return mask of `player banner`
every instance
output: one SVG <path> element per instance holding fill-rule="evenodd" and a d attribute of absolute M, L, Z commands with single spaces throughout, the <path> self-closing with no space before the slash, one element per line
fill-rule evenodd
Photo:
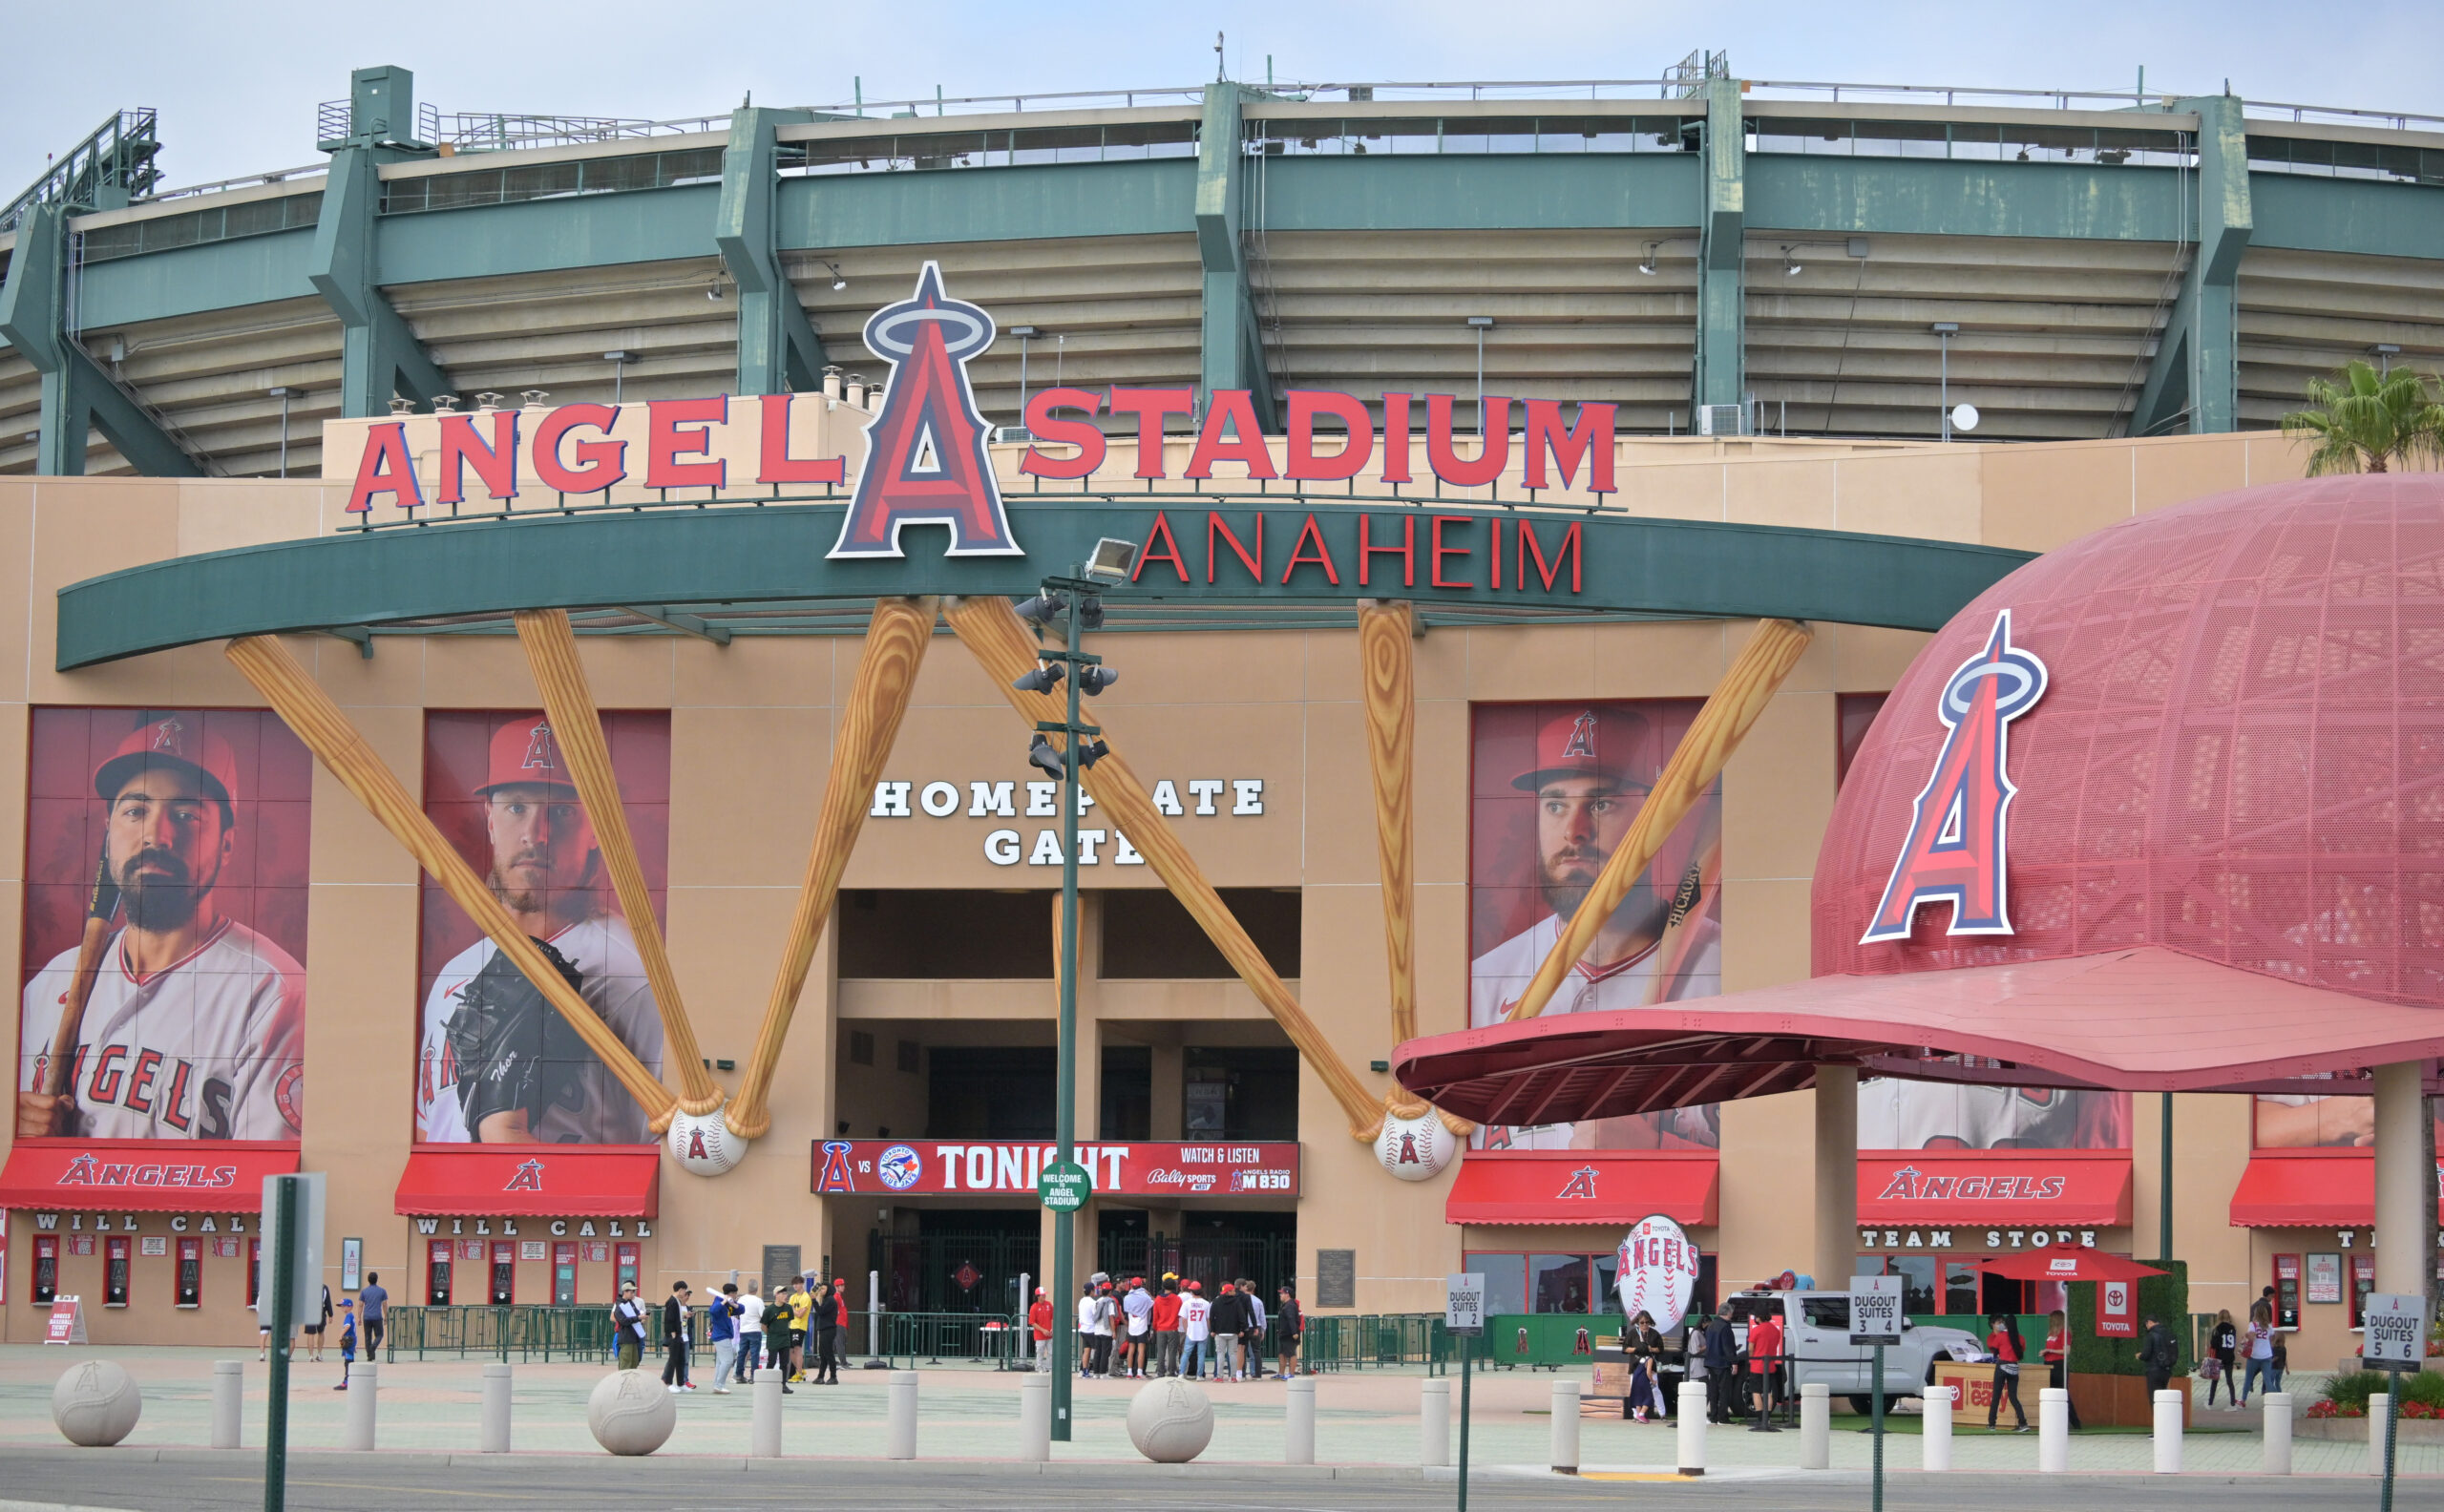
<path fill-rule="evenodd" d="M 1472 710 L 1470 912 L 1470 1025 L 1483 1027 L 1502 1021 L 1521 997 L 1622 837 L 1702 704 L 1695 699 L 1476 705 Z M 1720 994 L 1721 794 L 1718 782 L 1702 796 L 1555 993 L 1547 1014 L 1626 1009 Z M 1716 1108 L 1705 1105 L 1590 1124 L 1481 1127 L 1472 1139 L 1478 1148 L 1715 1148 L 1719 1143 Z"/>
<path fill-rule="evenodd" d="M 987 1192 L 1033 1197 L 1043 1171 L 1058 1163 L 1058 1145 L 1049 1142 L 986 1142 L 926 1140 L 837 1140 L 815 1143 L 810 1189 L 818 1194 L 940 1195 Z M 1105 1143 L 1076 1144 L 1076 1159 L 1089 1173 L 1099 1197 L 1297 1196 L 1300 1148 L 1296 1143 Z"/>
<path fill-rule="evenodd" d="M 589 821 L 550 724 L 538 711 L 428 713 L 423 807 L 522 929 L 538 941 L 599 1016 L 658 1077 L 663 1057 L 663 1029 L 627 919 L 622 917 Z M 654 1142 L 644 1111 L 583 1042 L 431 877 L 425 875 L 419 958 L 419 1044 L 413 1102 L 418 1143 L 648 1144 Z M 665 908 L 671 726 L 666 712 L 605 712 L 600 717 L 628 824 L 655 907 Z"/>
<path fill-rule="evenodd" d="M 295 1142 L 302 1128 L 311 762 L 300 742 L 268 711 L 48 707 L 31 711 L 16 1135 L 26 1139 Z"/>

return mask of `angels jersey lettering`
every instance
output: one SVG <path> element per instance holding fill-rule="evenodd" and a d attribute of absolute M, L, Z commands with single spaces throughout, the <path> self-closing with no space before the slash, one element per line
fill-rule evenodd
<path fill-rule="evenodd" d="M 112 937 L 86 1010 L 71 1090 L 78 1105 L 72 1132 L 85 1138 L 293 1140 L 301 1130 L 303 1025 L 306 1007 L 305 969 L 277 945 L 242 923 L 224 919 L 211 936 L 184 958 L 139 980 L 126 960 L 124 930 Z M 74 970 L 75 949 L 55 956 L 25 988 L 21 1031 L 21 1089 L 39 1092 L 47 1080 L 50 1050 Z"/>
<path fill-rule="evenodd" d="M 2013 1147 L 2062 1148 L 2078 1146 L 2079 1100 L 2064 1090 L 1948 1083 L 1896 1079 L 1871 1079 L 1861 1083 L 1858 1103 L 1859 1146 L 1864 1149 L 1979 1148 Z"/>
<path fill-rule="evenodd" d="M 622 918 L 598 916 L 566 927 L 548 941 L 579 970 L 583 999 L 637 1055 L 649 1073 L 659 1076 L 663 1055 L 663 1028 L 629 928 Z M 456 1070 L 445 1027 L 459 1006 L 459 994 L 495 956 L 497 948 L 486 937 L 451 958 L 436 978 L 423 1010 L 415 1101 L 418 1141 L 429 1143 L 471 1143 L 456 1089 Z M 645 1113 L 605 1066 L 589 1055 L 586 1063 L 537 1123 L 534 1133 L 539 1142 L 572 1144 L 653 1144 Z"/>

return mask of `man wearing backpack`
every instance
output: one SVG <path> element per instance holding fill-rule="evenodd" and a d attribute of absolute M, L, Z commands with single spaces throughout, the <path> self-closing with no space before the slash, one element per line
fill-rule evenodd
<path fill-rule="evenodd" d="M 620 1290 L 620 1299 L 613 1309 L 618 1369 L 634 1370 L 640 1367 L 646 1333 L 645 1307 L 637 1299 L 635 1283 L 623 1283 Z"/>
<path fill-rule="evenodd" d="M 1209 1319 L 1214 1359 L 1213 1377 L 1217 1382 L 1236 1379 L 1239 1369 L 1239 1348 L 1248 1323 L 1248 1312 L 1233 1282 L 1225 1282 L 1213 1302 Z"/>
<path fill-rule="evenodd" d="M 2168 1389 L 2178 1362 L 2178 1346 L 2171 1333 L 2158 1316 L 2152 1313 L 2146 1317 L 2147 1327 L 2140 1343 L 2139 1358 L 2144 1370 L 2151 1400 L 2154 1393 Z"/>

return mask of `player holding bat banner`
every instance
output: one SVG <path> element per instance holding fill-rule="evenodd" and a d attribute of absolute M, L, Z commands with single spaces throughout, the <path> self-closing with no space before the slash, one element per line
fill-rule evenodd
<path fill-rule="evenodd" d="M 424 1142 L 650 1144 L 647 1115 L 568 1024 L 488 937 L 454 956 L 441 970 L 424 1004 L 416 1096 L 417 1138 Z M 489 741 L 486 781 L 474 790 L 483 803 L 488 885 L 517 925 L 651 1073 L 659 1074 L 664 1040 L 656 1008 L 628 924 L 611 913 L 596 840 L 548 722 L 540 715 L 523 715 L 499 723 Z"/>
<path fill-rule="evenodd" d="M 93 772 L 93 790 L 107 806 L 93 893 L 80 945 L 54 956 L 24 990 L 16 1133 L 21 1137 L 74 1136 L 103 1139 L 294 1140 L 301 1130 L 305 969 L 275 942 L 221 912 L 215 892 L 236 846 L 242 798 L 231 747 L 195 713 L 151 718 L 122 740 Z"/>

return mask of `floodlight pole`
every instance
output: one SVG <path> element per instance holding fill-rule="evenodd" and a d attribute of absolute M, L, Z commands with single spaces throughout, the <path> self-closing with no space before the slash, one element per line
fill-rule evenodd
<path fill-rule="evenodd" d="M 277 1242 L 266 1257 L 271 1264 L 269 1369 L 263 1494 L 263 1512 L 284 1512 L 291 1345 L 298 1277 L 295 1272 L 295 1243 L 301 1208 L 300 1177 L 283 1176 L 272 1179 Z"/>

